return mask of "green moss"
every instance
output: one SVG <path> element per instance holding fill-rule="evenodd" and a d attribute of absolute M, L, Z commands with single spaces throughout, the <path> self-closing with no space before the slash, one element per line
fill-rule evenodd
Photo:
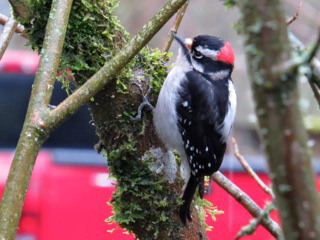
<path fill-rule="evenodd" d="M 144 69 L 145 75 L 145 76 L 149 78 L 149 84 L 152 89 L 155 93 L 159 93 L 161 89 L 163 83 L 167 75 L 168 70 L 167 63 L 164 59 L 169 59 L 172 57 L 172 53 L 163 53 L 161 50 L 157 49 L 150 49 L 149 47 L 145 47 L 147 48 L 142 49 L 138 56 L 137 67 Z"/>
<path fill-rule="evenodd" d="M 125 228 L 129 231 L 133 231 L 139 228 L 144 229 L 143 239 L 157 239 L 162 229 L 166 229 L 167 236 L 160 236 L 164 239 L 175 239 L 177 236 L 177 230 L 181 224 L 174 220 L 172 209 L 176 209 L 180 203 L 179 197 L 169 186 L 164 176 L 160 174 L 156 174 L 149 169 L 149 164 L 153 163 L 153 157 L 151 156 L 143 161 L 139 159 L 139 155 L 135 146 L 136 142 L 130 136 L 128 140 L 125 144 L 110 152 L 107 157 L 109 168 L 112 174 L 117 180 L 116 191 L 113 195 L 111 202 L 113 209 L 114 215 L 107 219 L 107 222 L 117 222 L 121 227 Z"/>
<path fill-rule="evenodd" d="M 75 0 L 71 10 L 61 61 L 60 70 L 70 69 L 74 74 L 79 85 L 84 82 L 104 65 L 106 61 L 110 59 L 122 45 L 126 43 L 128 39 L 128 34 L 121 25 L 118 19 L 114 14 L 114 10 L 118 3 L 118 0 L 113 0 L 105 1 L 101 0 L 97 1 L 91 0 Z M 49 15 L 49 11 L 51 6 L 51 0 L 39 0 L 30 2 L 33 13 L 32 19 L 19 19 L 25 27 L 29 36 L 29 45 L 35 50 L 41 53 L 44 36 L 44 32 Z"/>

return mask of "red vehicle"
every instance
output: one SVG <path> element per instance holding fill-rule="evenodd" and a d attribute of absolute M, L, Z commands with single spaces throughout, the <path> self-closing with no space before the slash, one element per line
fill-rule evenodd
<path fill-rule="evenodd" d="M 60 240 L 69 239 L 85 240 L 92 239 L 96 240 L 103 239 L 133 239 L 133 236 L 124 234 L 124 230 L 120 229 L 111 233 L 107 232 L 117 226 L 108 225 L 105 221 L 112 213 L 112 208 L 107 203 L 111 198 L 114 189 L 113 180 L 109 178 L 107 164 L 104 158 L 96 153 L 93 149 L 93 145 L 97 142 L 92 126 L 88 124 L 90 118 L 87 110 L 84 106 L 77 114 L 64 124 L 48 139 L 38 157 L 34 169 L 26 199 L 16 239 L 23 240 Z M 0 186 L 0 195 L 2 194 L 12 159 L 14 148 L 16 144 L 21 130 L 35 72 L 39 59 L 38 55 L 7 51 L 0 63 Z M 212 192 L 205 197 L 221 210 L 225 213 L 217 216 L 217 221 L 215 222 L 208 218 L 208 224 L 214 226 L 213 231 L 208 233 L 210 239 L 234 239 L 241 227 L 248 224 L 252 217 L 245 209 L 217 185 L 213 183 Z M 234 156 L 226 156 L 221 170 L 231 180 L 257 202 L 258 206 L 263 207 L 268 197 L 248 175 L 244 173 L 238 162 L 234 160 Z M 262 157 L 247 158 L 259 174 L 263 181 L 268 182 Z M 274 239 L 265 229 L 259 226 L 255 234 L 243 239 Z M 53 95 L 52 104 L 58 104 L 66 95 L 57 83 Z"/>

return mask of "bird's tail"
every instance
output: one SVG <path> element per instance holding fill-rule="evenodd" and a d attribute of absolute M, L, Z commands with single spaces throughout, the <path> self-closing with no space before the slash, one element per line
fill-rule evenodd
<path fill-rule="evenodd" d="M 180 207 L 180 213 L 179 211 L 181 221 L 185 224 L 186 224 L 187 218 L 190 222 L 192 220 L 190 208 L 191 203 L 197 187 L 199 183 L 198 182 L 196 178 L 191 174 L 182 198 L 183 202 L 183 203 Z"/>

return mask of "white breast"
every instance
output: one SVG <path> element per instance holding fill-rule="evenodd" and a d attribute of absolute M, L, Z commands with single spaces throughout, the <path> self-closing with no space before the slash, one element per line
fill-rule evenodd
<path fill-rule="evenodd" d="M 234 121 L 236 112 L 236 108 L 237 104 L 236 94 L 233 82 L 230 79 L 228 83 L 229 94 L 228 111 L 225 117 L 221 131 L 222 134 L 225 141 L 227 141 L 230 135 Z"/>
<path fill-rule="evenodd" d="M 181 154 L 181 148 L 183 145 L 182 139 L 177 125 L 178 117 L 176 111 L 177 94 L 180 84 L 183 79 L 183 72 L 179 67 L 174 67 L 170 72 L 160 92 L 155 111 L 154 118 L 154 122 L 158 135 L 162 141 L 166 145 L 168 149 L 177 149 Z"/>
<path fill-rule="evenodd" d="M 183 59 L 182 53 L 180 52 L 175 64 L 174 68 L 170 71 L 163 85 L 159 95 L 155 111 L 154 118 L 154 122 L 156 129 L 158 135 L 162 141 L 166 145 L 168 149 L 176 149 L 182 154 L 184 153 L 183 142 L 178 127 L 178 118 L 176 110 L 176 104 L 178 95 L 179 96 L 178 92 L 181 86 L 181 82 L 185 80 L 184 77 L 186 72 L 190 70 L 190 65 L 184 64 L 188 61 L 182 61 Z"/>

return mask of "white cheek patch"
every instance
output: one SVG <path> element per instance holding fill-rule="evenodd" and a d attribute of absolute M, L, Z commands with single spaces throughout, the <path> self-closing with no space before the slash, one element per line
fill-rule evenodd
<path fill-rule="evenodd" d="M 195 70 L 201 73 L 205 72 L 204 71 L 203 66 L 196 61 L 192 58 L 191 59 L 192 65 Z"/>
<path fill-rule="evenodd" d="M 218 71 L 211 74 L 209 74 L 212 79 L 215 80 L 219 80 L 224 79 L 229 76 L 230 72 L 229 70 L 220 70 L 222 71 Z"/>
<path fill-rule="evenodd" d="M 215 60 L 219 52 L 219 51 L 212 50 L 212 49 L 205 48 L 201 46 L 199 46 L 195 48 L 196 50 L 205 56 L 214 60 Z"/>

